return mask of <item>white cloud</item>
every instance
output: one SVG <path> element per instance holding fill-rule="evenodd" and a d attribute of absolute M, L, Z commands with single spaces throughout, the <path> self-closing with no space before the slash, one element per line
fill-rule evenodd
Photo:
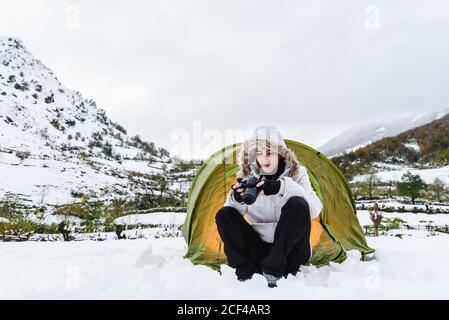
<path fill-rule="evenodd" d="M 129 131 L 170 149 L 170 133 L 178 129 L 191 129 L 195 120 L 202 120 L 203 128 L 218 129 L 245 129 L 268 123 L 279 127 L 287 138 L 296 139 L 316 147 L 348 127 L 369 120 L 447 108 L 449 94 L 445 87 L 448 82 L 449 41 L 445 32 L 449 29 L 449 4 L 443 0 L 424 2 L 416 0 L 388 1 L 366 1 L 352 0 L 342 3 L 326 0 L 305 2 L 287 1 L 133 1 L 17 1 L 2 1 L 0 15 L 0 28 L 5 36 L 20 37 L 33 53 L 51 68 L 66 85 L 97 101 L 99 106 L 105 109 L 113 120 L 122 123 Z M 68 15 L 67 6 L 79 7 L 79 28 L 67 28 Z M 366 28 L 368 20 L 372 5 L 377 6 L 378 28 Z"/>

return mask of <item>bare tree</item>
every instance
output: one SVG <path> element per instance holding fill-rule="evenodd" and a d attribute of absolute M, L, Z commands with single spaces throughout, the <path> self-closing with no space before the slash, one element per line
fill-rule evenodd
<path fill-rule="evenodd" d="M 365 179 L 359 183 L 359 187 L 358 194 L 362 193 L 366 195 L 368 195 L 369 199 L 373 199 L 374 196 L 377 191 L 378 187 L 380 183 L 381 182 L 379 178 L 378 179 L 374 170 L 370 170 L 367 175 Z"/>
<path fill-rule="evenodd" d="M 435 198 L 438 202 L 443 202 L 445 199 L 448 192 L 448 190 L 446 187 L 444 182 L 439 178 L 435 178 L 434 182 L 430 186 L 430 190 L 433 194 Z"/>
<path fill-rule="evenodd" d="M 377 203 L 375 202 L 373 207 L 369 209 L 369 213 L 371 220 L 373 223 L 375 234 L 375 236 L 379 236 L 379 227 L 381 223 L 383 216 L 380 212 L 379 214 L 379 208 Z"/>

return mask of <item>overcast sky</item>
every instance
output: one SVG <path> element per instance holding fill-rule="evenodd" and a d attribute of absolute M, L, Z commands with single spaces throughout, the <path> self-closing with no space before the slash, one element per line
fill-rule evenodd
<path fill-rule="evenodd" d="M 273 125 L 279 128 L 285 137 L 303 142 L 316 148 L 346 129 L 364 122 L 443 109 L 449 106 L 449 1 L 420 0 L 272 1 L 214 1 L 210 0 L 198 1 L 137 1 L 77 1 L 1 0 L 0 4 L 0 35 L 20 38 L 34 55 L 50 67 L 67 87 L 78 90 L 87 98 L 93 98 L 111 119 L 124 125 L 130 134 L 139 134 L 144 138 L 170 150 L 179 141 L 169 141 L 180 132 L 192 133 L 195 126 L 213 136 L 229 130 L 249 130 L 261 125 Z M 197 150 L 193 156 L 205 156 L 210 150 Z"/>

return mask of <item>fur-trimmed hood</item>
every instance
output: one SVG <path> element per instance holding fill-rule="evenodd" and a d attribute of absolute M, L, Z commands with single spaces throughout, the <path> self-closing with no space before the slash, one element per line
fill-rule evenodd
<path fill-rule="evenodd" d="M 279 176 L 285 176 L 294 177 L 299 175 L 299 162 L 294 152 L 287 147 L 282 136 L 277 128 L 269 126 L 264 126 L 256 129 L 252 135 L 242 143 L 237 159 L 240 170 L 237 174 L 238 177 L 245 178 L 252 174 L 258 177 L 260 168 L 256 161 L 256 149 L 264 147 L 280 155 L 285 161 L 285 171 Z"/>

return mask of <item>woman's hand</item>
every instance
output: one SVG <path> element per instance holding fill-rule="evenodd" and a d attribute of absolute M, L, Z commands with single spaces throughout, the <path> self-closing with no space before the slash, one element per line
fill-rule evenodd
<path fill-rule="evenodd" d="M 232 186 L 233 193 L 234 195 L 234 199 L 238 202 L 240 203 L 243 202 L 243 197 L 245 189 L 245 188 L 240 186 L 242 185 L 238 182 Z"/>
<path fill-rule="evenodd" d="M 265 195 L 264 191 L 264 187 L 266 180 L 263 180 L 259 182 L 256 186 L 256 188 L 260 189 L 259 193 L 257 194 L 260 195 Z"/>
<path fill-rule="evenodd" d="M 241 195 L 243 195 L 245 188 L 240 186 L 242 185 L 241 184 L 237 182 L 237 183 L 232 186 L 232 188 L 233 190 Z M 239 188 L 240 187 L 242 188 Z"/>
<path fill-rule="evenodd" d="M 278 193 L 281 185 L 280 180 L 261 180 L 256 186 L 256 187 L 261 189 L 259 195 L 274 195 Z"/>

